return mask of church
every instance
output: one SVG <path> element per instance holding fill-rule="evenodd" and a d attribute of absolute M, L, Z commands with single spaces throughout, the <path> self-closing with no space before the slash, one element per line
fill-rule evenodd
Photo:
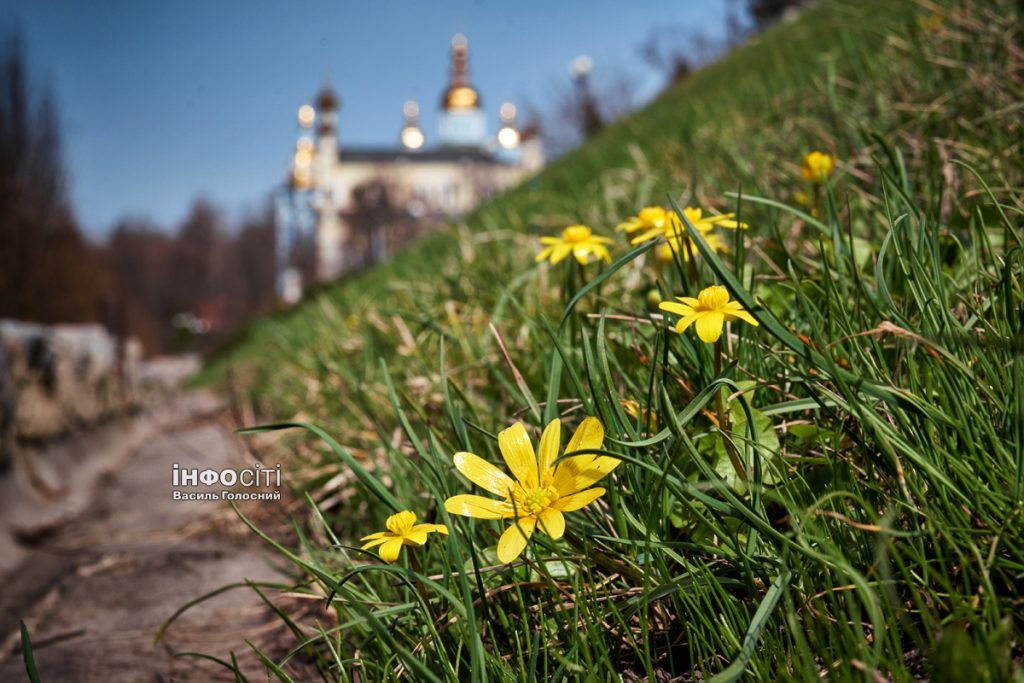
<path fill-rule="evenodd" d="M 504 102 L 499 111 L 500 124 L 495 134 L 488 133 L 488 118 L 480 95 L 469 81 L 469 44 L 464 36 L 456 35 L 451 42 L 451 69 L 449 83 L 441 95 L 436 142 L 419 125 L 419 105 L 412 100 L 404 104 L 395 147 L 378 148 L 343 145 L 339 131 L 340 100 L 331 88 L 323 88 L 313 105 L 303 105 L 298 112 L 298 135 L 286 182 L 275 196 L 279 295 L 285 302 L 294 302 L 312 281 L 324 281 L 376 264 L 409 241 L 468 212 L 480 202 L 536 173 L 545 161 L 537 130 L 517 128 L 515 105 Z"/>

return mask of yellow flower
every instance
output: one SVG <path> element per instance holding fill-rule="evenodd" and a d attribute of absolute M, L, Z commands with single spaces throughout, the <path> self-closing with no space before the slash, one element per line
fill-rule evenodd
<path fill-rule="evenodd" d="M 552 539 L 561 539 L 565 528 L 564 513 L 579 510 L 605 493 L 605 488 L 591 486 L 619 465 L 620 461 L 614 457 L 585 454 L 565 457 L 555 466 L 561 442 L 560 421 L 555 418 L 545 428 L 536 453 L 522 422 L 500 432 L 498 438 L 499 448 L 514 479 L 480 457 L 468 452 L 457 452 L 453 458 L 456 468 L 472 482 L 501 499 L 466 494 L 453 496 L 444 503 L 448 513 L 483 519 L 513 519 L 513 523 L 502 534 L 498 546 L 498 559 L 504 563 L 512 562 L 521 554 L 537 526 Z M 603 445 L 604 429 L 598 418 L 588 417 L 579 426 L 568 443 L 566 453 L 582 450 L 599 450 Z"/>
<path fill-rule="evenodd" d="M 643 418 L 641 418 L 641 410 L 638 402 L 634 400 L 621 399 L 620 404 L 626 413 L 631 417 L 635 419 L 641 419 L 645 428 L 653 432 L 657 430 L 657 416 L 655 412 L 647 409 L 642 411 Z"/>
<path fill-rule="evenodd" d="M 801 168 L 801 174 L 807 180 L 816 183 L 823 183 L 825 179 L 832 171 L 834 167 L 834 158 L 829 154 L 817 151 L 812 151 L 804 157 Z"/>
<path fill-rule="evenodd" d="M 944 16 L 938 12 L 933 12 L 927 16 L 922 16 L 918 17 L 918 23 L 921 28 L 931 32 L 934 32 L 941 28 L 945 20 Z"/>
<path fill-rule="evenodd" d="M 687 219 L 702 235 L 706 235 L 716 227 L 731 229 L 747 229 L 747 224 L 736 221 L 734 213 L 708 216 L 704 216 L 700 208 L 686 207 L 683 211 Z M 670 241 L 675 241 L 677 247 L 681 236 L 686 234 L 685 229 L 678 215 L 673 211 L 667 211 L 662 225 L 654 227 L 631 239 L 631 244 L 638 244 L 660 238 L 664 238 Z"/>
<path fill-rule="evenodd" d="M 387 531 L 378 532 L 359 539 L 365 544 L 361 547 L 364 551 L 379 545 L 378 553 L 381 559 L 391 564 L 396 561 L 403 545 L 419 546 L 426 542 L 429 534 L 434 532 L 447 535 L 448 531 L 444 525 L 436 524 L 416 524 L 416 514 L 408 510 L 404 510 L 389 517 L 386 522 Z"/>
<path fill-rule="evenodd" d="M 657 245 L 654 251 L 656 259 L 662 263 L 670 263 L 674 261 L 673 252 L 679 252 L 685 263 L 689 261 L 691 252 L 695 257 L 699 252 L 696 244 L 682 228 L 668 237 L 666 242 Z M 712 233 L 704 234 L 704 239 L 715 253 L 728 252 L 727 243 L 719 235 Z"/>
<path fill-rule="evenodd" d="M 540 241 L 546 247 L 536 256 L 536 261 L 550 260 L 551 264 L 556 264 L 572 254 L 581 265 L 586 265 L 591 254 L 597 259 L 603 259 L 610 263 L 611 259 L 609 250 L 603 245 L 613 243 L 610 238 L 593 235 L 592 231 L 589 227 L 582 225 L 572 225 L 563 230 L 561 237 L 541 237 Z"/>
<path fill-rule="evenodd" d="M 700 291 L 697 299 L 690 297 L 677 298 L 680 303 L 668 302 L 660 303 L 660 308 L 680 317 L 676 328 L 679 333 L 683 333 L 691 324 L 696 323 L 697 336 L 706 343 L 713 343 L 719 341 L 725 322 L 739 319 L 758 327 L 758 322 L 745 310 L 739 302 L 731 301 L 727 288 L 715 285 Z"/>
<path fill-rule="evenodd" d="M 665 224 L 667 214 L 666 210 L 660 207 L 646 207 L 640 211 L 638 215 L 627 219 L 616 228 L 616 232 L 626 232 L 629 237 L 633 237 L 637 233 L 641 231 L 647 232 L 653 229 L 662 229 Z"/>

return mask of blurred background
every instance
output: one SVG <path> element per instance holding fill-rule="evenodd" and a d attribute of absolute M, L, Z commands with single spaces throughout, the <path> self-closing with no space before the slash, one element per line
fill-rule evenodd
<path fill-rule="evenodd" d="M 241 594 L 224 595 L 211 612 L 194 611 L 178 622 L 173 642 L 154 648 L 153 634 L 185 601 L 233 582 L 281 579 L 259 543 L 224 506 L 172 499 L 170 465 L 218 470 L 248 466 L 267 456 L 233 430 L 255 423 L 253 404 L 201 389 L 177 390 L 211 354 L 241 338 L 255 319 L 286 309 L 310 292 L 383 261 L 424 234 L 455 223 L 498 192 L 530 182 L 535 174 L 740 43 L 756 40 L 759 29 L 792 16 L 793 0 L 495 2 L 486 0 L 343 2 L 167 2 L 47 0 L 8 0 L 0 6 L 0 573 L 10 585 L 0 599 L 0 680 L 21 674 L 18 620 L 24 621 L 52 680 L 137 681 L 149 670 L 161 680 L 218 680 L 199 668 L 184 676 L 173 654 L 236 644 L 256 631 L 276 648 L 285 640 Z M 248 511 L 266 521 L 292 509 L 287 501 Z M 285 485 L 300 485 L 305 474 L 289 468 Z"/>
<path fill-rule="evenodd" d="M 12 1 L 0 13 L 0 318 L 28 323 L 97 323 L 115 339 L 137 339 L 136 353 L 146 356 L 212 349 L 257 315 L 298 297 L 304 288 L 380 261 L 419 233 L 470 210 L 476 202 L 522 179 L 748 36 L 760 26 L 782 18 L 789 2 L 764 0 L 526 3 L 451 2 L 447 3 L 204 3 L 193 5 L 122 2 L 93 3 Z M 419 174 L 414 187 L 399 188 L 409 160 Z M 450 180 L 456 166 L 473 184 L 461 197 L 433 196 L 457 193 L 466 179 Z M 472 90 L 471 116 L 455 91 L 461 84 Z M 331 143 L 330 162 L 318 161 L 323 144 Z M 312 107 L 305 122 L 295 119 L 302 106 Z M 323 225 L 327 212 L 338 226 Z"/>

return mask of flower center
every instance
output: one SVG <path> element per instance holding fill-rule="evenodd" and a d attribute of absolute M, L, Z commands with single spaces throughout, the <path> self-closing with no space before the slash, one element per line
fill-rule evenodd
<path fill-rule="evenodd" d="M 722 308 L 729 300 L 728 290 L 720 286 L 712 286 L 701 291 L 698 296 L 698 304 L 697 309 L 704 311 L 713 311 Z"/>
<path fill-rule="evenodd" d="M 515 499 L 516 507 L 520 514 L 530 516 L 538 514 L 549 507 L 554 501 L 558 499 L 558 493 L 554 486 L 547 486 L 528 489 L 520 489 L 516 491 Z"/>
<path fill-rule="evenodd" d="M 389 517 L 386 522 L 387 529 L 393 534 L 401 536 L 407 534 L 415 524 L 416 516 L 413 512 L 407 510 L 395 514 Z"/>
<path fill-rule="evenodd" d="M 573 225 L 564 229 L 562 235 L 563 240 L 567 243 L 577 243 L 585 241 L 591 237 L 592 233 L 591 228 L 581 225 Z"/>

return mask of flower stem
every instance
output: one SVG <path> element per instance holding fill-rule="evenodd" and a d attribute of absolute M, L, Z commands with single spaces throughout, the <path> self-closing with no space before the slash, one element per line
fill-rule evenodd
<path fill-rule="evenodd" d="M 724 395 L 725 387 L 716 390 L 715 397 L 719 431 L 722 436 L 724 447 L 740 481 L 747 481 L 746 472 L 733 443 L 729 437 L 730 427 L 729 414 L 725 407 Z M 716 378 L 721 375 L 722 354 L 722 340 L 720 337 L 714 344 L 714 374 Z"/>

